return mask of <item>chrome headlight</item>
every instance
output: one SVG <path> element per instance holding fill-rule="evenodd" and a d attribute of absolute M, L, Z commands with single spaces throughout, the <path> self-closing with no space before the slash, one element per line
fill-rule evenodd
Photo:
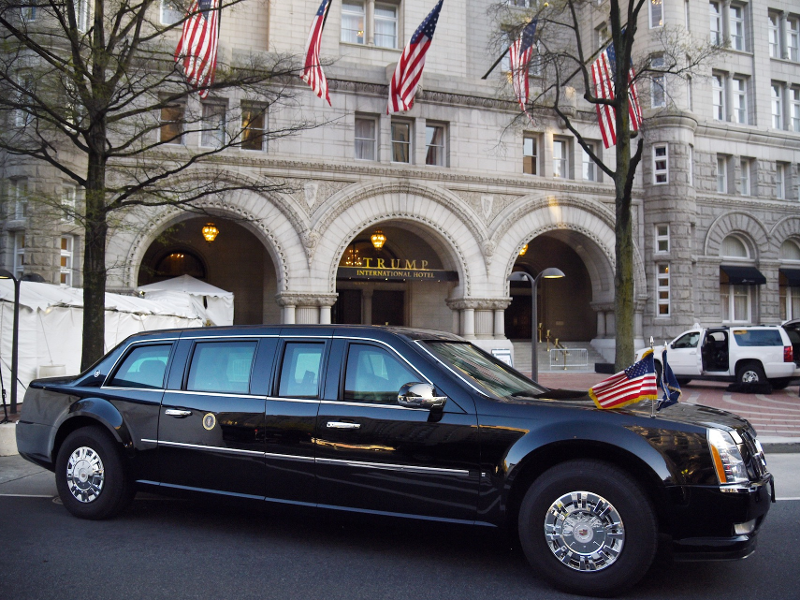
<path fill-rule="evenodd" d="M 731 484 L 748 483 L 749 479 L 746 467 L 739 449 L 730 433 L 719 429 L 708 429 L 707 438 L 715 470 L 720 484 Z"/>

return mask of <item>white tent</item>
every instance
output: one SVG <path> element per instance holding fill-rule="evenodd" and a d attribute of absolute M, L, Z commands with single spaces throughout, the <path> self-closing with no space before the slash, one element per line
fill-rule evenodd
<path fill-rule="evenodd" d="M 41 376 L 79 373 L 82 342 L 83 290 L 41 283 L 24 281 L 20 284 L 18 398 L 21 403 L 29 381 Z M 202 327 L 205 318 L 195 310 L 191 297 L 185 294 L 173 293 L 158 300 L 153 300 L 107 293 L 105 297 L 105 351 L 109 350 L 131 334 L 146 330 L 170 328 Z M 14 299 L 14 282 L 3 278 L 0 282 L 0 368 L 5 389 L 9 391 L 11 384 L 10 366 L 12 350 Z"/>
<path fill-rule="evenodd" d="M 174 292 L 180 292 L 188 294 L 195 309 L 205 320 L 205 324 L 209 326 L 217 326 L 232 325 L 234 316 L 234 294 L 199 280 L 189 275 L 182 275 L 178 277 L 138 287 L 137 292 L 141 293 L 146 299 L 160 299 L 167 302 Z"/>

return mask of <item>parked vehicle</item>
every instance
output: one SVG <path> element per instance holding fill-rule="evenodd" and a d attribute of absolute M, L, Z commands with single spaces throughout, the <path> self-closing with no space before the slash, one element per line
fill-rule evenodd
<path fill-rule="evenodd" d="M 741 559 L 754 551 L 757 533 L 774 498 L 772 479 L 754 429 L 739 416 L 710 408 L 676 404 L 650 417 L 650 405 L 603 411 L 596 408 L 585 392 L 545 389 L 458 336 L 410 329 L 320 325 L 178 330 L 145 333 L 130 337 L 81 376 L 34 380 L 26 394 L 16 435 L 21 456 L 54 471 L 64 508 L 80 518 L 101 519 L 120 513 L 138 490 L 201 492 L 280 504 L 505 528 L 518 535 L 527 559 L 542 576 L 559 588 L 587 595 L 618 595 L 635 584 L 651 566 L 659 538 L 670 540 L 675 557 L 686 559 Z"/>
<path fill-rule="evenodd" d="M 795 367 L 793 378 L 800 378 L 800 319 L 793 319 L 783 323 L 782 327 L 787 333 L 793 348 L 793 352 Z"/>
<path fill-rule="evenodd" d="M 680 384 L 684 385 L 693 379 L 737 382 L 741 384 L 753 384 L 769 382 L 775 389 L 784 389 L 794 376 L 795 368 L 793 347 L 787 332 L 779 326 L 740 326 L 704 328 L 697 325 L 692 329 L 683 333 L 669 343 L 668 361 Z M 657 371 L 661 369 L 663 346 L 655 346 L 655 357 Z M 637 361 L 641 358 L 646 349 L 637 352 Z"/>

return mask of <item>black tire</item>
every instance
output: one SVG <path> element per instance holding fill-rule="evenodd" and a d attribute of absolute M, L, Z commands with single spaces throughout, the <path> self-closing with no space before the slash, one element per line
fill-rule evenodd
<path fill-rule="evenodd" d="M 650 569 L 657 547 L 657 520 L 651 502 L 639 484 L 623 470 L 605 462 L 593 460 L 572 460 L 549 469 L 531 484 L 522 501 L 518 521 L 519 538 L 527 559 L 535 571 L 554 586 L 567 592 L 590 596 L 607 597 L 621 594 L 635 585 Z M 579 506 L 577 510 L 567 512 L 566 504 L 561 504 L 561 511 L 551 511 L 551 507 L 575 492 L 587 492 L 583 500 L 594 506 L 607 503 L 610 507 L 598 521 L 598 516 Z M 547 535 L 546 527 L 560 533 L 568 516 L 574 522 L 565 529 L 572 533 Z M 622 524 L 622 542 L 617 535 L 607 536 L 609 530 L 620 533 L 615 521 Z M 579 539 L 579 525 L 587 524 L 583 540 Z M 581 555 L 597 559 L 580 562 Z M 598 547 L 607 550 L 607 555 L 597 552 Z M 590 562 L 599 568 L 591 570 Z M 585 515 L 585 521 L 575 520 Z M 562 558 L 556 555 L 561 550 Z"/>
<path fill-rule="evenodd" d="M 777 378 L 769 381 L 774 391 L 775 390 L 782 390 L 789 386 L 791 382 L 791 378 Z"/>
<path fill-rule="evenodd" d="M 681 387 L 688 385 L 692 380 L 689 378 L 679 378 L 675 377 L 678 383 Z"/>
<path fill-rule="evenodd" d="M 76 517 L 95 520 L 111 518 L 119 513 L 130 503 L 135 493 L 135 488 L 129 476 L 118 446 L 110 435 L 98 427 L 83 427 L 69 434 L 62 445 L 57 456 L 55 473 L 58 492 L 64 507 Z"/>
<path fill-rule="evenodd" d="M 738 366 L 736 372 L 736 382 L 743 385 L 760 384 L 768 383 L 763 368 L 760 363 L 753 361 L 749 361 Z"/>

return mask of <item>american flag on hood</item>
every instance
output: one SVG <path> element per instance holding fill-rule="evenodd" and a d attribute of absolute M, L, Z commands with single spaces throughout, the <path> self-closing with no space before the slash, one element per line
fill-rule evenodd
<path fill-rule="evenodd" d="M 219 5 L 218 0 L 195 0 L 187 12 L 187 18 L 183 26 L 182 34 L 175 52 L 175 61 L 183 64 L 184 73 L 188 83 L 195 88 L 206 88 L 213 83 L 217 57 L 217 52 L 219 29 Z M 199 94 L 200 98 L 206 98 L 208 94 L 208 89 L 200 89 Z"/>
<path fill-rule="evenodd" d="M 431 44 L 442 6 L 444 0 L 440 0 L 437 4 L 416 30 L 403 52 L 391 81 L 390 86 L 387 114 L 409 110 L 413 107 L 415 95 L 424 66 L 426 54 Z"/>
<path fill-rule="evenodd" d="M 600 54 L 590 68 L 595 89 L 595 97 L 610 100 L 615 99 L 614 77 L 616 61 L 615 49 L 612 41 Z M 600 129 L 605 148 L 616 145 L 616 110 L 611 106 L 597 103 L 596 107 Z M 632 130 L 637 132 L 642 123 L 642 113 L 634 81 L 635 73 L 631 65 L 628 78 L 629 84 L 628 88 L 630 124 Z"/>
<path fill-rule="evenodd" d="M 330 4 L 330 0 L 323 0 L 314 18 L 307 43 L 304 68 L 304 72 L 302 78 L 312 89 L 317 96 L 326 100 L 330 106 L 331 104 L 329 96 L 327 79 L 320 64 L 320 49 L 322 34 L 328 11 Z"/>
<path fill-rule="evenodd" d="M 589 390 L 589 394 L 598 408 L 605 409 L 618 408 L 644 400 L 654 400 L 658 398 L 658 388 L 656 380 L 653 350 L 651 349 L 644 354 L 641 360 L 624 370 L 598 383 Z"/>

